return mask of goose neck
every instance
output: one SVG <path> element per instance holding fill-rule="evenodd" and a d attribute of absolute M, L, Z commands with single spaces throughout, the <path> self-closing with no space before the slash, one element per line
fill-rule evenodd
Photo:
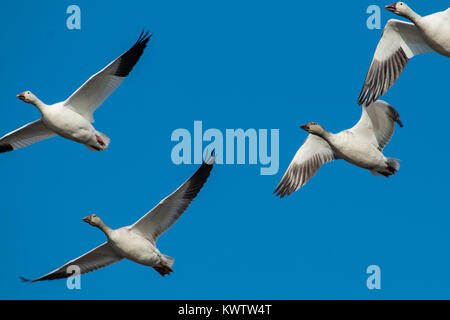
<path fill-rule="evenodd" d="M 411 9 L 409 8 L 407 12 L 405 13 L 404 17 L 408 19 L 414 23 L 417 24 L 419 21 L 421 17 L 420 15 L 415 12 Z"/>
<path fill-rule="evenodd" d="M 104 232 L 107 237 L 109 238 L 110 235 L 113 230 L 103 222 L 101 220 L 101 222 L 97 224 L 97 226 L 100 230 Z"/>
<path fill-rule="evenodd" d="M 47 105 L 42 102 L 42 101 L 37 98 L 33 102 L 32 104 L 41 112 L 42 115 L 45 110 L 47 106 Z"/>

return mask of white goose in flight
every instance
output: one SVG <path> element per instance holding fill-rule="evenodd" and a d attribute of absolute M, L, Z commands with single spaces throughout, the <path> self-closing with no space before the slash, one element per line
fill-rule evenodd
<path fill-rule="evenodd" d="M 400 166 L 397 159 L 385 157 L 382 152 L 394 133 L 394 125 L 396 121 L 403 128 L 398 112 L 386 102 L 379 100 L 370 105 L 362 107 L 362 114 L 358 123 L 350 129 L 334 134 L 329 132 L 315 122 L 311 122 L 300 127 L 310 133 L 304 143 L 295 155 L 274 193 L 281 198 L 294 192 L 306 184 L 324 163 L 334 160 L 343 159 L 352 164 L 370 170 L 373 175 L 382 175 L 388 177 L 396 173 Z"/>
<path fill-rule="evenodd" d="M 37 107 L 41 113 L 41 119 L 28 124 L 0 138 L 0 153 L 16 150 L 57 135 L 83 144 L 92 151 L 103 151 L 108 147 L 110 140 L 106 135 L 97 131 L 91 123 L 94 123 L 93 113 L 123 81 L 136 64 L 143 52 L 151 36 L 147 33 L 142 32 L 136 43 L 127 51 L 89 79 L 65 101 L 50 105 L 45 104 L 28 90 L 16 96 L 23 101 Z"/>
<path fill-rule="evenodd" d="M 164 199 L 160 203 L 132 225 L 116 229 L 110 229 L 95 213 L 82 219 L 84 221 L 104 232 L 107 238 L 106 242 L 85 254 L 67 263 L 61 267 L 37 279 L 31 280 L 20 277 L 23 281 L 32 282 L 65 278 L 71 276 L 73 272 L 71 266 L 79 266 L 81 274 L 87 273 L 114 263 L 124 259 L 128 259 L 137 263 L 154 268 L 162 276 L 171 273 L 174 259 L 161 253 L 156 246 L 157 239 L 177 221 L 197 195 L 209 176 L 212 169 L 215 158 L 209 157 L 193 175 L 173 193 Z"/>
<path fill-rule="evenodd" d="M 412 21 L 411 23 L 393 19 L 388 21 L 377 47 L 371 64 L 358 100 L 358 104 L 362 105 L 364 103 L 369 104 L 377 100 L 380 96 L 384 95 L 399 77 L 405 68 L 409 60 L 416 55 L 434 51 L 445 56 L 450 57 L 450 8 L 444 11 L 422 17 L 416 13 L 403 2 L 398 2 L 394 4 L 386 6 L 386 9 L 396 14 L 404 17 Z"/>

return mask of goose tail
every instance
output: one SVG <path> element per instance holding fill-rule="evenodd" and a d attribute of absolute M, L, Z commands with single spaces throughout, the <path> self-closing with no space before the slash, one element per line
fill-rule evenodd
<path fill-rule="evenodd" d="M 391 158 L 386 158 L 385 167 L 383 168 L 371 170 L 371 173 L 376 176 L 381 175 L 387 177 L 392 176 L 390 175 L 395 175 L 396 173 L 400 168 L 400 161 L 399 159 Z"/>
<path fill-rule="evenodd" d="M 102 150 L 106 150 L 107 149 L 109 145 L 111 140 L 109 137 L 102 133 L 98 131 L 96 131 L 95 136 L 96 134 L 97 141 L 102 148 Z"/>
<path fill-rule="evenodd" d="M 95 140 L 96 138 L 95 144 L 92 140 L 91 143 L 92 144 L 87 144 L 85 145 L 89 150 L 94 151 L 103 151 L 107 149 L 111 140 L 109 137 L 102 133 L 98 131 L 96 131 L 95 134 Z"/>
<path fill-rule="evenodd" d="M 166 255 L 161 255 L 161 260 L 159 264 L 159 265 L 153 267 L 160 275 L 164 277 L 167 274 L 171 274 L 169 273 L 173 272 L 172 267 L 174 263 L 175 259 Z"/>
<path fill-rule="evenodd" d="M 391 158 L 387 158 L 386 164 L 387 162 L 388 170 L 394 171 L 393 172 L 394 175 L 400 168 L 400 161 L 399 159 Z"/>

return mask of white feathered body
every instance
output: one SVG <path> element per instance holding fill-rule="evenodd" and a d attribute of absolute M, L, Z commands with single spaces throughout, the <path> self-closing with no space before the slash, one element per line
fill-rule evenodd
<path fill-rule="evenodd" d="M 378 150 L 378 148 L 368 141 L 357 136 L 348 130 L 346 130 L 330 136 L 327 140 L 331 147 L 338 157 L 359 167 L 371 170 L 378 167 L 383 166 L 385 162 L 385 158 L 381 151 Z"/>
<path fill-rule="evenodd" d="M 121 256 L 137 263 L 151 267 L 159 265 L 162 259 L 161 254 L 151 241 L 126 227 L 115 230 L 113 230 L 109 236 L 109 240 L 113 246 L 114 250 Z"/>
<path fill-rule="evenodd" d="M 97 145 L 95 136 L 96 130 L 88 120 L 76 112 L 64 106 L 62 102 L 45 107 L 42 111 L 43 121 L 46 126 L 58 134 L 63 137 L 80 143 Z"/>
<path fill-rule="evenodd" d="M 437 52 L 445 56 L 450 57 L 450 8 L 445 11 L 439 12 L 426 16 L 419 18 L 415 23 L 418 28 L 422 34 L 425 41 L 429 46 Z"/>

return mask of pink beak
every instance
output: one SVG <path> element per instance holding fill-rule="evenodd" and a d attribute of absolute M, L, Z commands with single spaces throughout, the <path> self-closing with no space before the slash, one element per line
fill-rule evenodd
<path fill-rule="evenodd" d="M 385 6 L 385 9 L 390 10 L 388 11 L 395 12 L 396 10 L 396 4 L 393 4 Z"/>
<path fill-rule="evenodd" d="M 25 98 L 25 93 L 22 93 L 16 96 L 16 97 L 20 99 L 20 100 L 24 100 Z"/>

